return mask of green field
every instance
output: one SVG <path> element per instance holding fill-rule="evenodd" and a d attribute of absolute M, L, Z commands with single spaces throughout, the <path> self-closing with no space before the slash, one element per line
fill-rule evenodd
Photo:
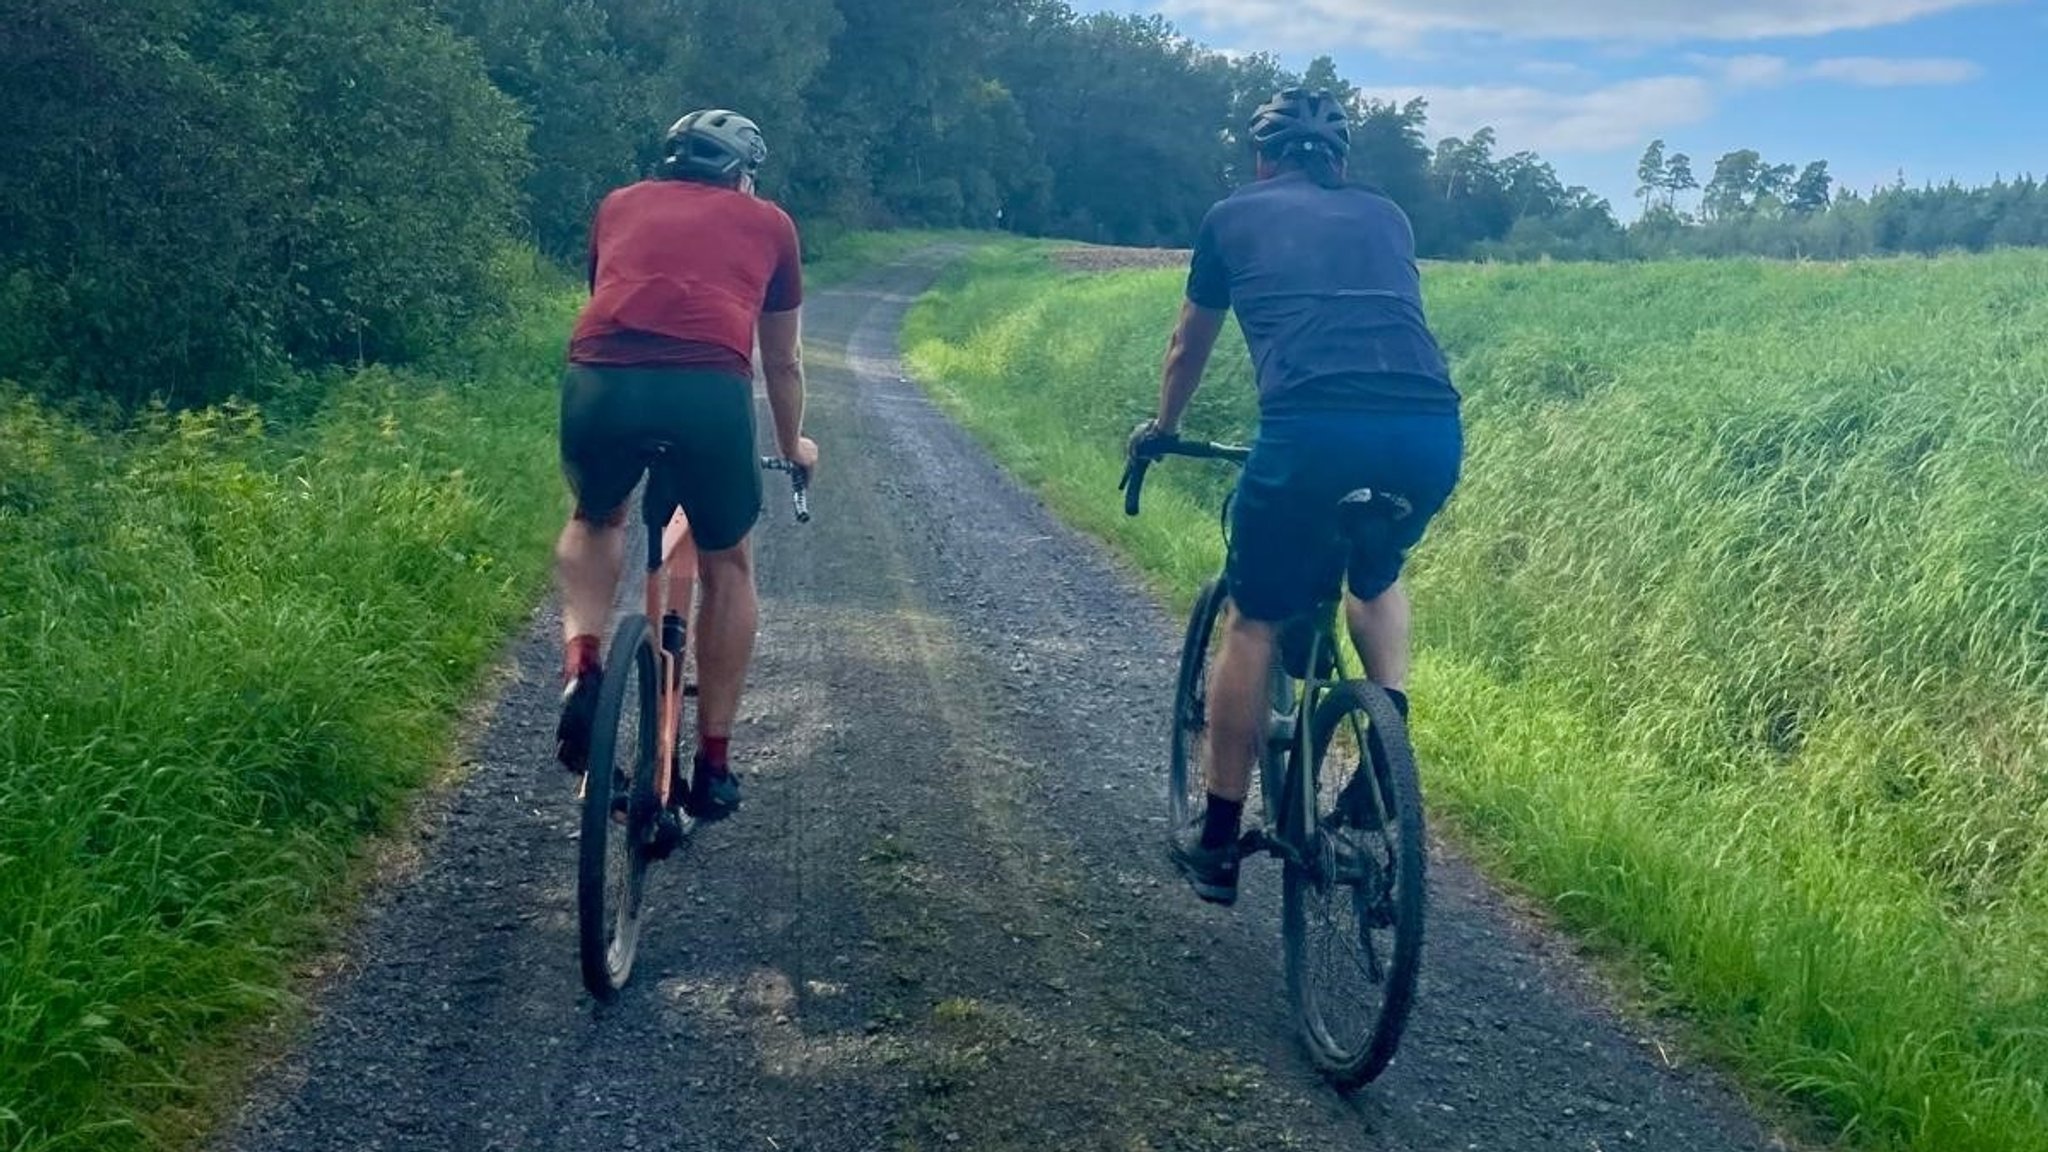
<path fill-rule="evenodd" d="M 1467 842 L 1581 933 L 1615 949 L 1753 1081 L 1785 1093 L 1860 1147 L 1952 1152 L 2048 1149 L 2048 264 L 2034 253 L 1848 264 L 1676 263 L 1642 266 L 1430 267 L 1428 303 L 1468 402 L 1465 482 L 1412 563 L 1422 655 L 1415 691 L 1428 799 Z M 1228 478 L 1219 467 L 1179 461 L 1153 471 L 1144 519 L 1126 521 L 1115 487 L 1124 435 L 1154 405 L 1158 360 L 1178 301 L 1179 272 L 1062 273 L 1014 246 L 978 256 L 917 307 L 904 338 L 915 370 L 944 404 L 1071 520 L 1117 544 L 1180 604 L 1221 554 L 1212 512 Z M 1233 326 L 1188 423 L 1189 435 L 1243 436 L 1253 421 L 1247 366 Z"/>

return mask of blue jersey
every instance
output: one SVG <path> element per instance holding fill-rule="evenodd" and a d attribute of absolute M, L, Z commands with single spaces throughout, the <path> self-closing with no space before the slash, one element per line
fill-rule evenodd
<path fill-rule="evenodd" d="M 1459 403 L 1444 357 L 1425 320 L 1411 225 L 1399 206 L 1378 192 L 1358 186 L 1325 188 L 1297 171 L 1247 185 L 1211 208 L 1203 220 L 1187 283 L 1187 297 L 1199 307 L 1234 310 L 1252 356 L 1262 411 L 1294 407 L 1332 407 L 1411 412 L 1455 411 Z"/>

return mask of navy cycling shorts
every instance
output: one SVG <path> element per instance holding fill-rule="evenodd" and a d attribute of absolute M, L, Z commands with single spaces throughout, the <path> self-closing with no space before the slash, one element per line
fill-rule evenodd
<path fill-rule="evenodd" d="M 1273 412 L 1262 419 L 1254 447 L 1240 477 L 1231 512 L 1231 540 L 1225 578 L 1238 612 L 1250 619 L 1278 624 L 1304 613 L 1335 591 L 1341 575 L 1354 596 L 1370 601 L 1396 583 L 1408 553 L 1455 488 L 1462 463 L 1464 432 L 1457 412 L 1397 413 L 1334 410 Z M 1411 514 L 1379 531 L 1349 555 L 1336 545 L 1338 500 L 1360 487 L 1396 493 L 1412 503 Z"/>

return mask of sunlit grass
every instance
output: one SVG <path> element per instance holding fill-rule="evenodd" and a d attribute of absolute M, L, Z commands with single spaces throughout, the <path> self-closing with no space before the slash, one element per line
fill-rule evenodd
<path fill-rule="evenodd" d="M 2048 436 L 2048 261 L 2034 253 L 1828 266 L 1737 263 L 1430 269 L 1430 306 L 1468 400 L 1466 479 L 1411 568 L 1425 650 L 1416 692 L 1428 798 L 1510 874 L 1550 898 L 1571 924 L 1621 945 L 1755 1077 L 1815 1107 L 1868 1148 L 1996 1152 L 2048 1148 Z M 1178 272 L 1062 275 L 1014 251 L 980 258 L 917 308 L 905 338 L 915 368 L 940 400 L 1069 518 L 1117 543 L 1179 604 L 1219 562 L 1214 514 L 1229 472 L 1182 461 L 1154 470 L 1144 519 L 1125 520 L 1115 488 L 1124 433 L 1154 406 L 1158 359 L 1178 301 Z M 1253 422 L 1247 366 L 1233 332 L 1188 423 L 1191 434 L 1239 437 Z"/>

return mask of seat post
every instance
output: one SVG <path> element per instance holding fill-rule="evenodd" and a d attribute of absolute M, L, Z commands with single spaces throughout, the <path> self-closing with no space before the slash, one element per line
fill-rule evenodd
<path fill-rule="evenodd" d="M 647 541 L 646 570 L 651 575 L 663 566 L 665 532 L 672 508 L 667 492 L 664 466 L 669 447 L 668 443 L 657 441 L 649 444 L 645 451 L 644 486 L 642 504 L 642 514 Z"/>

